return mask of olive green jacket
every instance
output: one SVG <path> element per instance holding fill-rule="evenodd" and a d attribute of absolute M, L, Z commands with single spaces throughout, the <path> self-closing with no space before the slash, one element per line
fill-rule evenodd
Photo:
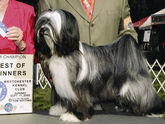
<path fill-rule="evenodd" d="M 92 20 L 90 21 L 85 11 L 81 2 L 81 0 L 40 0 L 40 12 L 43 12 L 44 10 L 51 9 L 58 9 L 58 8 L 66 10 L 70 12 L 75 16 L 78 21 L 79 25 L 80 37 L 80 41 L 84 42 L 90 45 L 102 45 L 110 43 L 117 39 L 120 36 L 124 34 L 130 34 L 136 39 L 137 39 L 137 35 L 135 31 L 133 30 L 124 30 L 124 26 L 123 21 L 126 17 L 130 16 L 130 8 L 127 0 L 95 0 L 95 4 L 93 14 Z"/>

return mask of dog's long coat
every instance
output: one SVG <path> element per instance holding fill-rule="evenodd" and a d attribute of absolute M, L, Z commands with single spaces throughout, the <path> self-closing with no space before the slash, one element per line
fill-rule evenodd
<path fill-rule="evenodd" d="M 139 46 L 136 42 L 131 35 L 125 35 L 119 38 L 111 44 L 102 46 L 90 46 L 84 43 L 79 41 L 79 32 L 77 20 L 75 18 L 72 14 L 64 10 L 56 9 L 58 10 L 49 10 L 44 12 L 39 18 L 36 24 L 36 47 L 39 52 L 41 56 L 41 64 L 46 76 L 52 77 L 56 93 L 56 99 L 55 97 L 56 105 L 52 108 L 54 115 L 61 115 L 60 119 L 64 121 L 71 121 L 76 122 L 85 120 L 90 119 L 94 112 L 93 106 L 105 100 L 114 100 L 118 106 L 123 107 L 130 110 L 134 113 L 139 115 L 156 114 L 165 112 L 165 103 L 158 95 L 155 91 L 152 85 L 151 80 L 146 62 L 146 60 L 143 56 L 143 54 Z"/>

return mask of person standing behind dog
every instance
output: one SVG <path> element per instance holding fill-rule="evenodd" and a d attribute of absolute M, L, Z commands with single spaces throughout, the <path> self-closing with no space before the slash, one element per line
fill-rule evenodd
<path fill-rule="evenodd" d="M 128 4 L 128 0 L 39 0 L 39 14 L 48 9 L 58 9 L 58 8 L 66 10 L 70 12 L 75 16 L 78 21 L 80 33 L 80 41 L 82 41 L 90 45 L 103 45 L 111 43 L 119 37 L 125 34 L 131 34 L 137 41 L 137 34 L 133 28 L 131 19 L 130 14 L 130 8 Z"/>
<path fill-rule="evenodd" d="M 3 33 L 2 28 L 1 29 L 0 40 L 0 54 L 35 54 L 34 41 L 34 29 L 36 21 L 36 17 L 35 15 L 34 8 L 31 6 L 21 2 L 19 2 L 15 0 L 0 0 L 0 15 L 1 27 L 2 27 L 3 24 L 8 28 L 6 32 L 8 32 L 7 33 L 3 35 L 4 31 Z M 37 60 L 35 57 L 35 62 L 36 64 Z"/>
<path fill-rule="evenodd" d="M 43 11 L 50 9 L 63 9 L 68 11 L 74 15 L 78 21 L 80 34 L 80 41 L 84 42 L 90 45 L 105 45 L 111 43 L 117 39 L 119 37 L 125 34 L 131 34 L 137 41 L 137 34 L 133 27 L 132 22 L 130 15 L 130 8 L 128 4 L 128 0 L 39 0 L 39 8 L 38 12 L 39 16 Z M 53 89 L 52 91 L 52 105 L 54 105 L 55 101 L 53 101 Z M 102 102 L 102 105 L 101 105 L 103 109 L 106 109 L 106 107 Z"/>

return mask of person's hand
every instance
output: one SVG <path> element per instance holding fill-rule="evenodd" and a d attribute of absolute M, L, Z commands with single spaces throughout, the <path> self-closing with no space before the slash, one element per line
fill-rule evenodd
<path fill-rule="evenodd" d="M 9 40 L 13 40 L 18 48 L 19 50 L 23 50 L 26 46 L 23 40 L 23 31 L 19 28 L 14 26 L 9 28 L 8 27 L 8 31 L 6 36 L 7 36 Z"/>
<path fill-rule="evenodd" d="M 22 40 L 23 36 L 23 31 L 19 28 L 14 26 L 9 28 L 8 29 L 7 36 L 9 40 L 13 40 L 16 44 L 20 42 Z"/>

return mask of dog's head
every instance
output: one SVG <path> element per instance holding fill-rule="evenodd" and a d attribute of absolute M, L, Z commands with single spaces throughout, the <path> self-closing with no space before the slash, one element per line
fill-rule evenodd
<path fill-rule="evenodd" d="M 36 49 L 42 54 L 50 58 L 51 56 L 56 54 L 59 57 L 68 55 L 72 52 L 76 50 L 79 50 L 79 38 L 80 40 L 78 24 L 76 18 L 70 13 L 64 10 L 58 9 L 55 10 L 48 10 L 42 13 L 39 17 L 36 23 L 35 31 L 36 45 Z"/>

